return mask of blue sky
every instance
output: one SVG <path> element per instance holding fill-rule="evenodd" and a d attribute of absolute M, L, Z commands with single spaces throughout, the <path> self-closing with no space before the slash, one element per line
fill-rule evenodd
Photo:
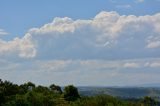
<path fill-rule="evenodd" d="M 55 83 L 61 85 L 73 84 L 78 85 L 86 85 L 109 86 L 117 85 L 118 86 L 147 84 L 148 83 L 159 83 L 160 65 L 160 0 L 100 0 L 82 0 L 78 1 L 72 0 L 33 0 L 26 0 L 28 1 L 16 0 L 12 1 L 8 0 L 1 0 L 0 3 L 0 64 L 0 78 L 6 80 L 10 80 L 19 84 L 27 81 L 31 81 L 37 84 L 42 84 L 47 85 L 51 83 Z"/>

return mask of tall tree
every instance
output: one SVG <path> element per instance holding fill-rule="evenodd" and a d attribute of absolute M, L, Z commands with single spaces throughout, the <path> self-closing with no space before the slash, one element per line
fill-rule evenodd
<path fill-rule="evenodd" d="M 64 96 L 65 100 L 70 101 L 74 101 L 78 99 L 79 97 L 80 99 L 80 96 L 78 92 L 77 88 L 72 85 L 68 85 L 70 86 L 66 86 L 64 89 Z"/>

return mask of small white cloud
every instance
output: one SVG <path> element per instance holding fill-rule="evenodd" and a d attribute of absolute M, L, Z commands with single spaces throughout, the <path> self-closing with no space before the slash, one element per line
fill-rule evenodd
<path fill-rule="evenodd" d="M 73 61 L 69 60 L 54 60 L 50 61 L 42 61 L 44 62 L 40 61 L 36 62 L 37 65 L 39 65 L 39 67 L 41 70 L 50 71 L 58 71 L 65 70 L 65 67 L 66 69 L 68 65 L 73 64 Z"/>
<path fill-rule="evenodd" d="M 126 63 L 122 66 L 125 68 L 139 68 L 141 66 L 137 63 Z"/>
<path fill-rule="evenodd" d="M 115 7 L 119 8 L 123 8 L 127 9 L 133 7 L 131 5 L 127 4 L 125 5 L 118 5 Z"/>
<path fill-rule="evenodd" d="M 158 33 L 157 35 L 153 36 L 149 36 L 147 39 L 147 44 L 148 42 L 147 47 L 148 48 L 152 49 L 155 48 L 160 48 L 160 37 Z"/>
<path fill-rule="evenodd" d="M 150 67 L 155 68 L 160 68 L 160 62 L 154 62 L 150 64 Z"/>
<path fill-rule="evenodd" d="M 117 1 L 115 0 L 109 0 L 109 2 L 113 3 L 117 3 Z"/>
<path fill-rule="evenodd" d="M 160 46 L 160 41 L 156 41 L 154 42 L 150 42 L 147 46 L 147 48 L 159 48 Z"/>
<path fill-rule="evenodd" d="M 136 3 L 142 3 L 146 0 L 136 0 Z"/>

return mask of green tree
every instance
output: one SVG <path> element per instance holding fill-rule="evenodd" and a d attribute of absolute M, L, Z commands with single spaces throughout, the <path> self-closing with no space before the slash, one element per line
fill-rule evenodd
<path fill-rule="evenodd" d="M 50 87 L 51 91 L 56 92 L 62 94 L 62 92 L 61 87 L 54 84 L 51 84 Z"/>
<path fill-rule="evenodd" d="M 19 86 L 19 92 L 22 94 L 24 94 L 28 92 L 29 91 L 31 91 L 36 87 L 34 83 L 30 82 L 26 82 L 28 83 L 25 83 Z"/>
<path fill-rule="evenodd" d="M 147 96 L 143 98 L 142 103 L 146 106 L 156 106 L 157 103 L 156 102 L 153 98 Z"/>
<path fill-rule="evenodd" d="M 78 92 L 77 88 L 72 85 L 69 85 L 65 87 L 64 90 L 64 96 L 65 100 L 70 101 L 74 101 L 78 99 L 79 97 L 80 99 L 80 96 Z"/>
<path fill-rule="evenodd" d="M 0 91 L 0 106 L 1 106 L 1 104 L 5 102 L 5 98 L 3 92 Z"/>
<path fill-rule="evenodd" d="M 36 92 L 42 92 L 40 93 L 44 92 L 42 93 L 46 92 L 49 92 L 49 88 L 47 87 L 45 87 L 40 85 L 38 86 L 33 90 Z"/>

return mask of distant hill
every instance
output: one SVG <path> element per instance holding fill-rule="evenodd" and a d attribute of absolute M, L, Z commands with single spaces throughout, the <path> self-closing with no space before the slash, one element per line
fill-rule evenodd
<path fill-rule="evenodd" d="M 151 83 L 147 84 L 142 84 L 138 86 L 147 87 L 155 87 L 153 88 L 158 87 L 160 88 L 160 83 Z"/>
<path fill-rule="evenodd" d="M 102 94 L 106 94 L 111 95 L 116 97 L 129 98 L 141 98 L 145 96 L 150 96 L 154 98 L 159 99 L 160 97 L 160 88 L 158 87 L 78 87 L 78 89 L 81 95 L 88 96 L 92 96 Z"/>

